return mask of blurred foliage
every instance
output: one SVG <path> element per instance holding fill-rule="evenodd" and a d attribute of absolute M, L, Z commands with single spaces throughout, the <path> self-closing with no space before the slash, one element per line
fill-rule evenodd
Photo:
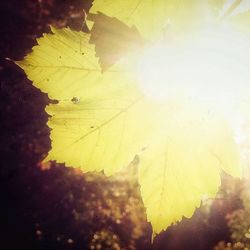
<path fill-rule="evenodd" d="M 249 185 L 247 181 L 243 183 L 238 184 L 240 187 L 238 191 L 238 195 L 240 199 L 242 205 L 241 207 L 226 215 L 227 224 L 230 230 L 230 238 L 231 242 L 220 241 L 214 248 L 214 250 L 246 250 L 250 249 L 250 192 Z M 230 190 L 229 186 L 227 190 Z"/>
<path fill-rule="evenodd" d="M 39 183 L 42 187 L 41 192 L 35 201 L 37 205 L 36 212 L 33 216 L 34 221 L 36 221 L 36 229 L 37 239 L 44 242 L 51 240 L 60 244 L 83 246 L 89 245 L 89 249 L 137 249 L 137 240 L 144 244 L 149 244 L 150 238 L 150 233 L 149 228 L 146 222 L 145 213 L 139 192 L 136 175 L 136 166 L 132 164 L 124 172 L 111 178 L 105 177 L 102 173 L 84 174 L 77 170 L 71 169 L 67 169 L 63 175 L 56 178 L 53 183 L 49 182 L 46 184 L 46 172 L 56 171 L 64 166 L 54 166 L 50 169 L 45 170 L 45 175 L 43 180 Z M 46 201 L 46 207 L 43 205 Z M 52 219 L 50 214 L 53 214 Z"/>

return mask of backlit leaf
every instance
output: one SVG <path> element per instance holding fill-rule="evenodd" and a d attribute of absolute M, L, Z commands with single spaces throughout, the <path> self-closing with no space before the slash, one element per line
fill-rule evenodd
<path fill-rule="evenodd" d="M 143 100 L 135 85 L 118 67 L 112 67 L 112 70 L 102 73 L 97 60 L 93 46 L 88 43 L 89 36 L 81 32 L 75 32 L 68 29 L 57 30 L 52 27 L 53 34 L 47 34 L 42 38 L 38 39 L 38 46 L 34 47 L 32 52 L 21 62 L 17 62 L 25 71 L 30 79 L 43 91 L 49 94 L 50 98 L 59 100 L 58 104 L 50 104 L 46 110 L 51 116 L 48 125 L 52 129 L 51 134 L 52 148 L 46 160 L 54 160 L 65 163 L 70 166 L 79 167 L 85 171 L 99 171 L 104 170 L 106 174 L 111 174 L 132 161 L 135 154 L 143 148 L 148 132 L 151 127 L 150 122 L 154 120 L 148 113 L 152 106 Z M 142 120 L 145 127 L 140 126 Z"/>
<path fill-rule="evenodd" d="M 46 160 L 55 160 L 58 162 L 64 162 L 69 166 L 79 167 L 84 171 L 99 171 L 103 170 L 108 175 L 115 173 L 123 167 L 128 165 L 133 159 L 147 144 L 149 135 L 154 131 L 153 127 L 154 121 L 153 117 L 157 109 L 149 103 L 142 99 L 138 93 L 128 85 L 112 84 L 105 83 L 103 86 L 97 85 L 98 90 L 93 97 L 81 100 L 77 103 L 73 103 L 69 101 L 62 102 L 48 106 L 46 110 L 52 117 L 49 121 L 48 125 L 52 129 L 51 134 L 52 148 Z"/>
<path fill-rule="evenodd" d="M 165 131 L 156 134 L 141 158 L 141 166 L 139 170 L 139 180 L 141 187 L 141 193 L 147 212 L 148 219 L 152 224 L 155 235 L 172 224 L 178 222 L 184 217 L 189 218 L 193 215 L 195 208 L 199 207 L 201 203 L 201 199 L 209 198 L 215 196 L 220 185 L 220 174 L 222 170 L 236 177 L 241 177 L 239 157 L 236 146 L 233 139 L 232 132 L 224 122 L 214 114 L 204 110 L 189 106 L 178 112 L 169 114 L 165 126 Z"/>
<path fill-rule="evenodd" d="M 185 217 L 191 217 L 203 198 L 215 196 L 220 184 L 220 174 L 222 170 L 236 177 L 241 177 L 241 163 L 233 133 L 222 116 L 204 106 L 199 102 L 195 104 L 187 98 L 173 96 L 163 102 L 150 99 L 140 88 L 137 75 L 138 63 L 143 49 L 161 41 L 167 41 L 165 35 L 169 19 L 177 32 L 188 33 L 193 29 L 200 29 L 200 25 L 206 23 L 209 13 L 201 10 L 208 8 L 207 1 L 193 0 L 186 1 L 146 0 L 94 0 L 88 19 L 90 34 L 73 31 L 68 28 L 62 29 L 52 28 L 52 34 L 46 34 L 37 40 L 38 44 L 22 61 L 16 62 L 25 72 L 34 85 L 49 95 L 49 99 L 56 99 L 59 103 L 50 105 L 45 109 L 50 116 L 48 124 L 51 130 L 51 150 L 44 161 L 52 160 L 87 171 L 104 171 L 107 175 L 111 175 L 130 163 L 137 154 L 140 158 L 139 179 L 142 197 L 147 211 L 147 216 L 153 227 L 154 235 Z M 184 73 L 174 69 L 167 81 L 171 83 L 174 72 L 180 74 Z M 220 9 L 222 5 L 210 1 L 210 6 Z M 162 68 L 170 73 L 172 64 Z M 153 77 L 157 78 L 159 71 L 155 70 Z M 150 57 L 146 62 L 153 63 Z M 188 64 L 193 60 L 190 55 Z M 162 91 L 169 91 L 164 87 Z M 158 65 L 163 66 L 161 61 Z M 186 76 L 190 75 L 188 70 Z"/>
<path fill-rule="evenodd" d="M 125 0 L 116 0 L 115 5 L 113 0 L 94 0 L 92 8 L 90 9 L 90 13 L 96 13 L 99 11 L 111 17 L 115 17 L 126 24 L 130 27 L 135 26 L 144 38 L 151 40 L 155 40 L 163 37 L 163 36 L 166 31 L 169 20 L 173 24 L 176 30 L 183 30 L 181 31 L 189 30 L 193 26 L 197 26 L 201 18 L 204 13 L 200 11 L 205 2 L 198 0 L 179 1 L 173 0 Z M 94 23 L 88 22 L 88 26 L 91 28 Z"/>
<path fill-rule="evenodd" d="M 99 80 L 101 73 L 101 69 L 95 56 L 94 46 L 89 43 L 89 35 L 82 32 L 76 32 L 69 29 L 56 29 L 52 27 L 53 34 L 46 34 L 41 38 L 37 40 L 38 45 L 34 47 L 32 53 L 26 56 L 23 61 L 17 63 L 27 74 L 29 79 L 33 82 L 33 84 L 44 92 L 48 94 L 51 99 L 61 100 L 70 99 L 75 96 L 83 97 L 88 93 L 88 89 L 92 87 L 92 83 Z"/>

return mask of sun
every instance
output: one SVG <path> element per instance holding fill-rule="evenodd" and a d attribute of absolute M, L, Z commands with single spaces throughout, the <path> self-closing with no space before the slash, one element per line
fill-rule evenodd
<path fill-rule="evenodd" d="M 250 77 L 250 72 L 248 68 L 250 56 L 249 46 L 250 38 L 242 34 L 227 26 L 219 26 L 208 29 L 204 29 L 204 31 L 178 40 L 172 41 L 164 40 L 147 48 L 142 55 L 138 64 L 137 71 L 137 77 L 139 80 L 139 87 L 145 96 L 157 102 L 166 102 L 173 99 L 180 98 L 185 98 L 194 100 L 207 105 L 213 106 L 217 109 L 227 110 L 233 105 L 245 96 L 249 96 L 248 86 Z"/>

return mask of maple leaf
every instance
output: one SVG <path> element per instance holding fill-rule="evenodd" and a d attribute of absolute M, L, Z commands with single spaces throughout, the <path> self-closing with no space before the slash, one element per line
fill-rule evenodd
<path fill-rule="evenodd" d="M 156 102 L 143 93 L 134 74 L 143 48 L 150 46 L 152 39 L 157 41 L 165 31 L 164 27 L 167 16 L 172 18 L 179 32 L 188 26 L 194 29 L 203 16 L 200 10 L 202 1 L 192 0 L 179 6 L 176 1 L 166 1 L 118 0 L 114 3 L 110 0 L 95 0 L 88 19 L 90 34 L 73 31 L 68 28 L 61 29 L 51 28 L 53 34 L 46 34 L 38 40 L 38 44 L 22 61 L 16 62 L 26 73 L 35 86 L 48 94 L 51 99 L 57 99 L 58 103 L 47 106 L 46 111 L 50 116 L 48 125 L 51 129 L 50 139 L 52 147 L 45 161 L 53 160 L 87 171 L 103 171 L 108 175 L 113 174 L 131 162 L 136 154 L 140 157 L 139 179 L 142 197 L 146 208 L 148 221 L 152 223 L 154 235 L 185 217 L 191 217 L 196 207 L 200 206 L 201 200 L 205 197 L 214 197 L 220 185 L 220 174 L 222 170 L 236 177 L 241 177 L 241 161 L 231 128 L 216 109 L 211 110 L 201 102 L 196 103 L 189 98 L 175 98 L 162 102 Z"/>

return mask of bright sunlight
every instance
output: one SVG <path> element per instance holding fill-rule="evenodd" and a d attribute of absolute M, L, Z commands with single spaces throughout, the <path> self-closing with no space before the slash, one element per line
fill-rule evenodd
<path fill-rule="evenodd" d="M 174 41 L 165 40 L 157 43 L 145 50 L 140 60 L 137 72 L 139 80 L 139 85 L 145 96 L 154 100 L 162 102 L 178 97 L 190 98 L 196 101 L 200 101 L 214 107 L 223 109 L 221 111 L 227 111 L 233 107 L 235 102 L 247 95 L 246 90 L 250 73 L 247 67 L 249 64 L 249 37 L 247 38 L 240 33 L 227 26 L 219 25 L 200 33 L 191 35 L 183 39 L 174 38 Z"/>

